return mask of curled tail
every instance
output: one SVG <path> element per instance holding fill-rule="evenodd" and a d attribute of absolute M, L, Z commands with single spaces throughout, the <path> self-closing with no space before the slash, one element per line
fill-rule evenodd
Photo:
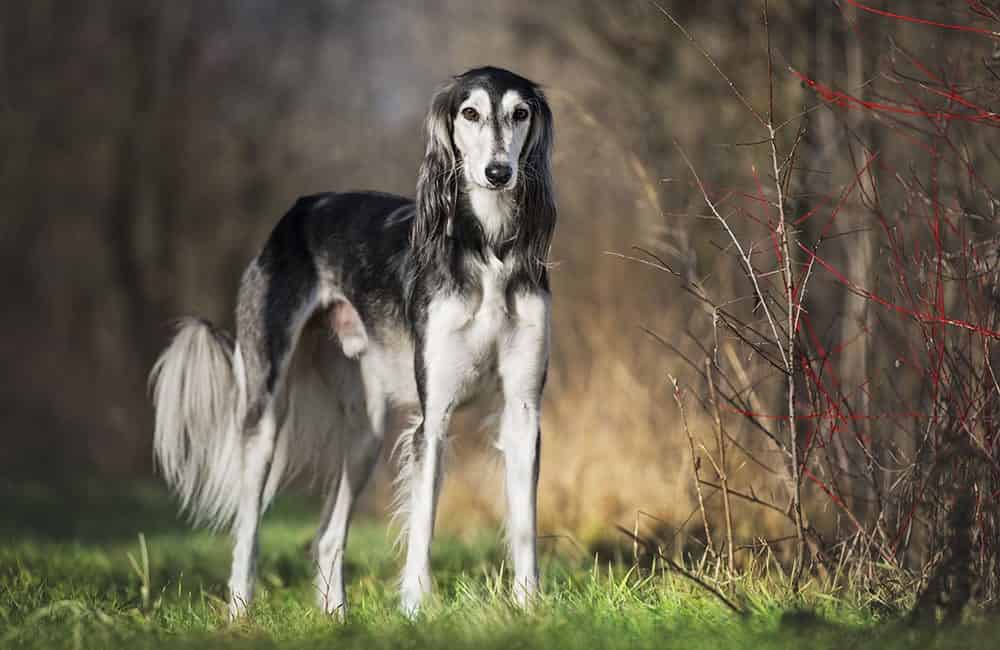
<path fill-rule="evenodd" d="M 172 341 L 156 362 L 149 378 L 155 410 L 154 452 L 156 461 L 168 484 L 179 497 L 183 510 L 187 511 L 195 523 L 221 529 L 230 524 L 237 509 L 242 467 L 242 437 L 240 425 L 245 408 L 239 376 L 243 373 L 240 353 L 229 336 L 204 320 L 189 318 L 180 321 Z"/>

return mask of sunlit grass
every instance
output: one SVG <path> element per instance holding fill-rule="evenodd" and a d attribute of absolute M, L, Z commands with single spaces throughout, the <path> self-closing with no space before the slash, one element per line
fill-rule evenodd
<path fill-rule="evenodd" d="M 25 492 L 4 495 L 12 513 L 0 526 L 0 647 L 52 648 L 231 647 L 448 648 L 628 647 L 633 648 L 786 648 L 998 647 L 1000 626 L 982 621 L 932 636 L 925 630 L 912 630 L 872 605 L 871 594 L 834 593 L 813 584 L 794 597 L 779 572 L 722 586 L 749 614 L 741 619 L 712 597 L 675 575 L 606 561 L 543 555 L 543 593 L 529 613 L 518 611 L 507 598 L 508 576 L 499 534 L 488 530 L 470 540 L 439 539 L 433 552 L 437 592 L 418 621 L 407 620 L 397 612 L 395 590 L 399 561 L 392 548 L 392 537 L 381 524 L 363 521 L 354 526 L 348 554 L 350 611 L 347 624 L 336 623 L 313 607 L 308 547 L 317 515 L 312 504 L 299 499 L 283 500 L 263 528 L 259 595 L 247 619 L 232 625 L 226 620 L 225 593 L 230 548 L 225 538 L 187 529 L 158 490 L 130 490 L 126 496 L 76 494 L 63 498 Z M 144 532 L 146 556 L 143 552 L 138 532 Z"/>

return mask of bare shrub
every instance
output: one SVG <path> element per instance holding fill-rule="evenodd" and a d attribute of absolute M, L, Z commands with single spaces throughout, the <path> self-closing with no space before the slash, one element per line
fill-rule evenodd
<path fill-rule="evenodd" d="M 1000 336 L 1000 312 L 997 308 L 998 205 L 989 181 L 1000 169 L 1000 158 L 989 143 L 1000 122 L 991 108 L 1000 95 L 989 42 L 964 44 L 943 60 L 930 62 L 902 44 L 914 28 L 993 36 L 1000 15 L 974 2 L 959 25 L 929 17 L 878 13 L 862 3 L 847 2 L 839 15 L 847 88 L 786 61 L 773 49 L 766 5 L 760 30 L 767 49 L 768 89 L 764 102 L 754 102 L 666 9 L 662 11 L 730 90 L 760 133 L 745 187 L 713 187 L 679 149 L 692 179 L 690 190 L 703 198 L 718 250 L 711 272 L 695 280 L 671 269 L 669 262 L 645 251 L 637 256 L 671 274 L 710 318 L 689 328 L 694 355 L 666 334 L 657 338 L 688 364 L 693 395 L 680 395 L 717 425 L 695 427 L 694 463 L 707 458 L 716 478 L 693 477 L 708 498 L 722 493 L 726 535 L 712 534 L 706 513 L 704 557 L 730 558 L 734 550 L 729 500 L 741 503 L 740 519 L 753 517 L 752 509 L 783 514 L 791 528 L 782 552 L 792 569 L 791 586 L 797 589 L 804 571 L 815 570 L 836 580 L 847 571 L 855 583 L 879 589 L 880 567 L 912 572 L 903 590 L 924 585 L 916 612 L 928 612 L 940 603 L 945 620 L 955 620 L 972 594 L 971 576 L 978 576 L 977 596 L 994 600 L 998 595 L 1000 452 L 997 424 L 1000 384 L 996 380 L 993 345 Z M 901 24 L 880 44 L 886 51 L 867 72 L 861 54 L 864 21 L 877 18 Z M 778 115 L 774 99 L 791 80 L 802 83 L 809 101 L 798 114 Z M 770 533 L 761 525 L 750 534 L 756 538 Z"/>

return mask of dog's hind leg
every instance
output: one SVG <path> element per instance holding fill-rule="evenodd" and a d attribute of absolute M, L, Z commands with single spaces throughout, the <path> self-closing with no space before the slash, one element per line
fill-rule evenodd
<path fill-rule="evenodd" d="M 261 518 L 285 468 L 283 462 L 276 462 L 276 444 L 288 411 L 289 395 L 285 376 L 303 326 L 316 306 L 314 284 L 307 278 L 266 271 L 259 260 L 251 264 L 242 281 L 237 310 L 238 369 L 237 376 L 241 421 L 236 425 L 242 428 L 240 467 L 239 501 L 232 529 L 234 541 L 230 582 L 229 616 L 236 618 L 246 612 L 253 595 L 258 548 L 258 531 Z"/>
<path fill-rule="evenodd" d="M 229 584 L 230 595 L 229 606 L 230 618 L 235 619 L 245 613 L 253 596 L 258 548 L 258 530 L 263 508 L 264 492 L 273 458 L 277 432 L 280 427 L 276 406 L 272 399 L 252 431 L 244 431 L 240 499 L 232 531 L 234 541 L 231 574 Z"/>
<path fill-rule="evenodd" d="M 355 502 L 368 480 L 379 454 L 382 440 L 381 436 L 364 433 L 354 442 L 355 448 L 343 464 L 341 475 L 334 489 L 330 492 L 322 523 L 316 542 L 317 573 L 315 582 L 317 603 L 326 613 L 333 614 L 342 619 L 346 618 L 347 605 L 344 578 L 344 556 L 351 516 Z"/>
<path fill-rule="evenodd" d="M 376 391 L 369 389 L 366 396 L 367 412 L 360 417 L 349 417 L 342 425 L 342 465 L 339 477 L 333 480 L 314 547 L 317 569 L 315 582 L 317 603 L 326 613 L 333 614 L 343 620 L 346 616 L 347 605 L 344 581 L 344 555 L 352 511 L 357 498 L 365 486 L 377 461 L 383 442 L 386 417 L 386 400 Z M 345 404 L 344 413 L 350 414 L 362 405 L 359 398 L 354 404 Z"/>

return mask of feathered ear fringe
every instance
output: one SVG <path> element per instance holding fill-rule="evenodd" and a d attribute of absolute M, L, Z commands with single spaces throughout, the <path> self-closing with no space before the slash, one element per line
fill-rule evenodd
<path fill-rule="evenodd" d="M 553 120 L 551 110 L 543 92 L 536 86 L 535 97 L 531 102 L 533 110 L 531 129 L 526 147 L 521 156 L 521 187 L 518 244 L 518 248 L 526 252 L 529 272 L 533 282 L 540 283 L 545 272 L 547 260 L 557 218 L 557 210 L 551 172 L 551 154 L 554 141 Z"/>
<path fill-rule="evenodd" d="M 452 117 L 455 80 L 439 88 L 432 99 L 425 124 L 428 139 L 425 155 L 419 169 L 416 197 L 416 214 L 411 233 L 411 244 L 414 251 L 423 259 L 432 258 L 435 248 L 443 246 L 455 213 L 459 187 L 459 161 L 453 142 L 453 128 Z"/>

